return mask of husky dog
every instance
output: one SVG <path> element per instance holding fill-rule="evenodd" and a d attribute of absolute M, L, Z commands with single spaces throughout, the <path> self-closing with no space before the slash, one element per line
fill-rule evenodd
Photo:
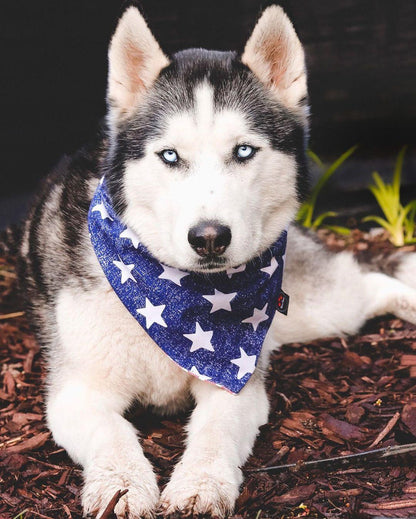
<path fill-rule="evenodd" d="M 232 512 L 242 479 L 241 469 L 252 449 L 259 427 L 267 421 L 268 401 L 264 384 L 270 350 L 283 343 L 356 333 L 368 318 L 390 312 L 416 324 L 416 255 L 402 255 L 389 262 L 390 275 L 361 268 L 349 253 L 332 254 L 305 232 L 291 225 L 307 186 L 305 150 L 308 131 L 307 82 L 303 50 L 292 25 L 280 6 L 267 7 L 256 25 L 241 57 L 234 53 L 189 49 L 166 58 L 136 7 L 126 8 L 109 47 L 108 130 L 90 147 L 62 161 L 47 182 L 26 223 L 21 249 L 27 294 L 38 334 L 47 356 L 47 419 L 55 441 L 66 449 L 73 460 L 83 466 L 85 482 L 82 493 L 83 513 L 100 516 L 117 489 L 129 489 L 116 506 L 116 516 L 135 518 L 180 512 L 185 516 L 205 514 L 223 517 Z M 237 272 L 268 249 L 289 227 L 283 288 L 290 296 L 289 314 L 274 317 L 255 366 L 245 370 L 252 375 L 237 395 L 197 377 L 173 362 L 129 312 L 109 283 L 98 260 L 88 232 L 88 210 L 103 177 L 115 215 L 126 228 L 126 241 L 143 245 L 152 257 L 175 272 L 203 274 L 204 279 L 226 272 Z M 161 496 L 151 464 L 144 455 L 135 429 L 122 415 L 135 402 L 169 414 L 194 404 L 187 430 L 186 449 Z M 121 280 L 127 287 L 141 275 L 120 260 Z M 108 226 L 114 220 L 99 203 L 94 208 Z M 158 316 L 153 315 L 153 327 L 166 326 L 160 306 Z"/>

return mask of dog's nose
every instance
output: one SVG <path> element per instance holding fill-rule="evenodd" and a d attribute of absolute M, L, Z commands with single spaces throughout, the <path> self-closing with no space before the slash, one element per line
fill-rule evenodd
<path fill-rule="evenodd" d="M 221 256 L 231 242 L 231 229 L 227 226 L 222 225 L 217 222 L 211 221 L 204 221 L 191 228 L 188 233 L 188 240 L 191 246 L 197 253 L 199 255 L 204 257 L 209 256 Z"/>

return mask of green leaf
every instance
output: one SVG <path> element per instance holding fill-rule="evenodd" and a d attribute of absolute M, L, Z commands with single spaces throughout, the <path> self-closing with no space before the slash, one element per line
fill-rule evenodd
<path fill-rule="evenodd" d="M 351 230 L 345 227 L 333 225 L 324 225 L 324 227 L 338 234 L 345 235 L 349 235 L 351 234 Z"/>
<path fill-rule="evenodd" d="M 399 152 L 396 162 L 393 177 L 393 188 L 398 197 L 400 196 L 400 190 L 401 176 L 403 164 L 404 157 L 407 147 L 408 146 L 403 146 L 401 150 Z"/>
<path fill-rule="evenodd" d="M 308 149 L 307 152 L 306 152 L 310 159 L 322 169 L 323 169 L 324 166 L 322 161 L 321 160 L 312 150 Z"/>
<path fill-rule="evenodd" d="M 307 214 L 309 204 L 306 202 L 304 202 L 299 209 L 297 214 L 296 217 L 296 221 L 302 222 L 306 217 L 306 212 Z"/>
<path fill-rule="evenodd" d="M 313 221 L 312 226 L 313 229 L 317 229 L 322 223 L 325 219 L 329 217 L 333 217 L 337 215 L 338 214 L 332 211 L 327 211 L 329 212 L 325 212 L 320 215 Z"/>
<path fill-rule="evenodd" d="M 408 214 L 412 213 L 414 209 L 416 206 L 416 200 L 413 201 L 409 203 L 404 207 L 401 206 L 401 208 L 405 217 L 407 217 Z"/>
<path fill-rule="evenodd" d="M 303 224 L 305 227 L 310 228 L 312 225 L 312 220 L 314 208 L 315 207 L 310 204 L 308 204 L 304 219 Z"/>
<path fill-rule="evenodd" d="M 410 244 L 415 242 L 416 238 L 414 238 L 415 231 L 416 227 L 416 199 L 407 205 L 405 209 L 410 206 L 410 209 L 407 216 L 404 221 L 404 225 L 405 235 L 404 240 L 405 244 Z"/>
<path fill-rule="evenodd" d="M 358 146 L 359 145 L 355 145 L 347 150 L 326 169 L 323 174 L 319 179 L 312 192 L 311 201 L 313 200 L 313 205 L 315 205 L 314 201 L 315 202 L 321 190 L 338 168 L 354 153 Z"/>
<path fill-rule="evenodd" d="M 381 177 L 378 172 L 374 171 L 372 174 L 374 180 L 377 188 L 381 190 L 384 190 L 386 187 L 386 185 Z"/>
<path fill-rule="evenodd" d="M 391 224 L 382 218 L 373 214 L 362 219 L 363 222 L 374 221 L 377 223 L 389 232 L 392 232 L 393 229 Z"/>
<path fill-rule="evenodd" d="M 323 172 L 312 191 L 309 199 L 301 205 L 296 217 L 296 220 L 301 223 L 304 227 L 311 228 L 317 228 L 326 217 L 336 215 L 329 212 L 319 216 L 313 222 L 313 217 L 315 209 L 317 197 L 325 184 L 334 173 L 357 148 L 357 144 L 346 151 L 325 170 Z M 324 166 L 320 158 L 311 150 L 307 150 L 307 153 L 311 160 L 317 164 L 319 168 L 324 169 Z"/>

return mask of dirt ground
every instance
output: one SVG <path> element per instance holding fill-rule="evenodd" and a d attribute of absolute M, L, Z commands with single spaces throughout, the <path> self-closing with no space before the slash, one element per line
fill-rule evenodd
<path fill-rule="evenodd" d="M 268 380 L 271 409 L 269 423 L 262 427 L 253 454 L 244 468 L 245 480 L 233 519 L 299 518 L 327 518 L 416 517 L 416 455 L 341 465 L 331 462 L 311 471 L 302 466 L 302 462 L 362 452 L 368 450 L 416 442 L 416 327 L 393 317 L 387 317 L 369 322 L 359 335 L 344 339 L 332 338 L 311 343 L 287 345 L 273 355 Z M 0 518 L 81 518 L 80 497 L 81 471 L 53 441 L 44 421 L 43 396 L 44 365 L 15 289 L 16 274 L 12 258 L 0 258 L 0 360 L 1 364 L 0 409 Z M 130 417 L 140 430 L 144 450 L 156 469 L 162 487 L 183 450 L 183 426 L 187 419 L 186 415 L 163 420 L 147 411 L 134 413 Z M 342 238 L 328 232 L 319 233 L 331 249 L 349 248 L 359 254 L 383 252 L 392 249 L 383 236 L 372 237 L 355 230 L 350 238 Z M 295 463 L 296 468 L 280 470 L 275 473 L 251 472 L 255 468 Z"/>

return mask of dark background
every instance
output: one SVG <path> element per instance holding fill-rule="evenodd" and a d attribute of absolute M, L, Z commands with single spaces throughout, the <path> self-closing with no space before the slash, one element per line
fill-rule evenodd
<path fill-rule="evenodd" d="M 375 168 L 387 176 L 392 172 L 395 156 L 402 145 L 409 144 L 405 162 L 404 198 L 415 197 L 416 173 L 415 123 L 416 119 L 416 3 L 412 0 L 281 0 L 280 4 L 288 13 L 306 50 L 312 115 L 311 148 L 326 160 L 334 158 L 353 144 L 359 144 L 359 149 L 330 186 L 328 199 L 331 207 L 371 204 L 371 197 L 364 191 Z M 2 146 L 0 188 L 0 226 L 18 218 L 41 177 L 46 174 L 62 154 L 74 151 L 93 135 L 98 120 L 104 115 L 107 65 L 107 46 L 123 3 L 118 0 L 90 0 L 52 1 L 15 0 L 1 3 L 0 46 L 2 70 L 0 85 L 1 112 L 0 139 Z M 272 2 L 252 0 L 210 0 L 142 0 L 140 4 L 150 27 L 166 53 L 192 46 L 241 51 L 261 10 Z"/>

